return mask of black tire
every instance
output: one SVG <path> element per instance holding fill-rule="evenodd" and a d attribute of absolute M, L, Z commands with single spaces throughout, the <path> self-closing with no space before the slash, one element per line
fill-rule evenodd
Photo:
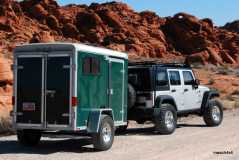
<path fill-rule="evenodd" d="M 36 130 L 18 130 L 17 133 L 17 137 L 19 144 L 26 146 L 37 146 L 35 145 L 39 144 L 41 137 L 41 132 Z"/>
<path fill-rule="evenodd" d="M 104 151 L 110 149 L 113 143 L 114 139 L 115 132 L 114 127 L 114 123 L 111 117 L 107 115 L 102 115 L 100 120 L 100 124 L 98 133 L 93 134 L 92 138 L 93 140 L 93 144 L 95 149 L 100 151 Z M 108 132 L 109 130 L 110 128 L 109 138 L 108 140 L 104 139 L 104 132 L 105 126 L 107 126 L 106 129 L 108 126 Z"/>
<path fill-rule="evenodd" d="M 135 105 L 136 101 L 136 92 L 134 88 L 131 84 L 128 84 L 128 111 L 130 109 Z"/>
<path fill-rule="evenodd" d="M 216 126 L 220 125 L 223 119 L 223 106 L 219 101 L 215 99 L 211 99 L 210 101 L 209 99 L 208 106 L 205 110 L 203 116 L 204 122 L 205 122 L 207 126 Z"/>
<path fill-rule="evenodd" d="M 140 119 L 135 121 L 139 124 L 144 124 L 146 121 L 144 119 Z"/>
<path fill-rule="evenodd" d="M 161 134 L 168 135 L 168 134 L 172 134 L 175 130 L 177 126 L 177 114 L 175 108 L 170 104 L 162 104 L 160 108 L 160 112 L 159 113 L 155 115 L 154 119 L 155 125 L 155 131 Z M 166 116 L 166 115 L 170 114 L 171 114 L 171 123 L 167 125 Z"/>
<path fill-rule="evenodd" d="M 126 131 L 128 127 L 128 121 L 127 124 L 122 126 L 117 127 L 116 132 L 118 134 L 120 134 L 126 132 Z"/>

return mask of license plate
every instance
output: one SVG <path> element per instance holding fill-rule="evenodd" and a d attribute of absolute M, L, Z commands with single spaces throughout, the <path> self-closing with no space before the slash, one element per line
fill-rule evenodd
<path fill-rule="evenodd" d="M 24 102 L 23 105 L 23 109 L 21 110 L 26 111 L 35 111 L 35 103 L 29 102 Z"/>

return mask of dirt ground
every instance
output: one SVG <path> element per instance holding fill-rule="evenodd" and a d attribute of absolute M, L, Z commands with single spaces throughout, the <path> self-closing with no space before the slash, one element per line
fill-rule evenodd
<path fill-rule="evenodd" d="M 44 137 L 39 146 L 33 148 L 23 147 L 19 146 L 16 140 L 16 136 L 6 136 L 0 138 L 0 160 L 14 160 L 18 159 L 27 160 L 39 160 L 43 159 L 66 160 L 76 159 L 85 160 L 98 160 L 102 159 L 113 160 L 162 160 L 178 160 L 182 159 L 197 160 L 202 160 L 204 159 L 209 160 L 214 159 L 239 160 L 239 110 L 238 110 L 226 111 L 224 115 L 224 120 L 221 126 L 217 127 L 206 127 L 203 122 L 202 118 L 196 116 L 180 119 L 178 123 L 178 127 L 176 131 L 173 135 L 158 135 L 153 133 L 153 128 L 151 124 L 141 125 L 136 125 L 135 123 L 131 123 L 129 128 L 126 134 L 116 136 L 113 146 L 109 151 L 99 152 L 94 151 L 90 143 L 90 139 L 74 138 L 69 139 L 63 138 L 57 138 L 51 139 Z"/>

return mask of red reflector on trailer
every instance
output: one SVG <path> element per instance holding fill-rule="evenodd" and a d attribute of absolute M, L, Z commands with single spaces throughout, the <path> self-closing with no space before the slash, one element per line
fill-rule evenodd
<path fill-rule="evenodd" d="M 14 107 L 15 103 L 15 96 L 12 96 L 12 104 Z"/>
<path fill-rule="evenodd" d="M 72 97 L 72 107 L 76 107 L 77 105 L 77 97 Z"/>

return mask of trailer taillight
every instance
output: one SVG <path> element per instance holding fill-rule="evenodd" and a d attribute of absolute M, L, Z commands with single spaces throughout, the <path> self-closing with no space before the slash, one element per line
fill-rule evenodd
<path fill-rule="evenodd" d="M 15 103 L 15 96 L 12 96 L 12 104 L 14 107 Z"/>
<path fill-rule="evenodd" d="M 72 97 L 72 107 L 76 107 L 77 105 L 77 97 Z"/>

